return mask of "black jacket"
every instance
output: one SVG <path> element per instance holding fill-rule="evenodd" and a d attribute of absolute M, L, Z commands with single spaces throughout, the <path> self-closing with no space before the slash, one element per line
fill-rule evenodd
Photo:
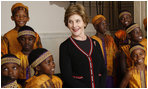
<path fill-rule="evenodd" d="M 74 88 L 74 87 L 79 88 L 85 88 L 95 87 L 97 88 L 102 87 L 100 88 L 105 87 L 106 77 L 107 73 L 106 75 L 107 70 L 105 66 L 104 58 L 103 57 L 100 46 L 96 40 L 89 38 L 90 39 L 90 43 L 92 43 L 92 47 L 91 45 L 92 51 L 90 49 L 90 53 L 88 54 L 83 53 L 78 47 L 76 47 L 74 39 L 70 37 L 60 45 L 60 68 L 62 76 L 65 85 L 66 83 L 67 87 Z"/>

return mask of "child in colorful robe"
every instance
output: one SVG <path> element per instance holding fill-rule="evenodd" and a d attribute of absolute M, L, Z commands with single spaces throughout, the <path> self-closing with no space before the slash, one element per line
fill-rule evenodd
<path fill-rule="evenodd" d="M 27 80 L 26 81 L 26 88 L 50 88 L 48 87 L 53 88 L 62 88 L 62 84 L 63 84 L 61 79 L 59 77 L 55 76 L 54 75 L 55 66 L 53 58 L 50 52 L 47 50 L 43 48 L 38 48 L 34 50 L 28 55 L 30 56 L 28 56 L 30 67 L 33 69 L 29 72 L 32 74 L 33 74 L 33 76 Z"/>
<path fill-rule="evenodd" d="M 129 83 L 129 87 L 132 88 L 147 88 L 147 67 L 144 62 L 145 61 L 146 53 L 144 46 L 143 46 L 140 44 L 135 44 L 131 46 L 130 51 L 130 55 L 133 61 L 134 61 L 134 65 L 130 67 L 126 73 L 126 74 L 123 80 L 122 81 L 121 85 L 120 86 L 121 88 L 125 88 Z"/>
<path fill-rule="evenodd" d="M 7 55 L 2 56 L 1 61 L 1 87 L 4 88 L 21 88 L 21 85 L 17 83 L 17 79 L 19 78 L 19 74 L 21 69 L 20 64 L 20 59 L 18 59 L 15 55 L 9 54 L 5 54 Z"/>

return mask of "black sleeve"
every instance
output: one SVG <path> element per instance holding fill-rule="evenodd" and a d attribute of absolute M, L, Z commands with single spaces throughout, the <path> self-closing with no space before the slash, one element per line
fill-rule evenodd
<path fill-rule="evenodd" d="M 107 72 L 107 68 L 106 68 L 104 59 L 101 48 L 98 42 L 96 40 L 97 46 L 98 51 L 99 49 L 100 60 L 101 64 L 100 62 L 101 68 L 100 69 L 102 74 L 101 85 L 102 89 L 103 88 L 107 87 L 105 86 L 106 84 L 106 80 Z"/>
<path fill-rule="evenodd" d="M 81 82 L 76 79 L 73 78 L 72 75 L 71 58 L 72 57 L 70 57 L 67 45 L 65 45 L 61 44 L 60 47 L 60 52 L 59 50 L 60 54 L 59 52 L 60 58 L 59 56 L 60 60 L 60 68 L 63 80 L 63 84 L 64 83 L 68 86 L 66 87 L 75 88 L 83 88 L 88 87 L 88 86 Z"/>

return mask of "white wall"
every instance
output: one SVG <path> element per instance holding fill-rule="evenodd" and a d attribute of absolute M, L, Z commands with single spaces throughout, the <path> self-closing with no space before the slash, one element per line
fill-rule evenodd
<path fill-rule="evenodd" d="M 147 16 L 147 1 L 135 1 L 134 4 L 134 22 L 140 25 L 140 27 L 142 30 L 144 37 L 148 34 L 146 33 L 144 28 L 143 21 Z"/>
<path fill-rule="evenodd" d="M 59 67 L 59 46 L 61 43 L 62 42 L 70 36 L 70 34 L 69 30 L 65 26 L 64 21 L 64 17 L 65 9 L 69 4 L 69 2 L 65 2 L 59 1 L 61 2 L 51 1 L 29 1 L 22 2 L 22 1 L 20 2 L 29 7 L 29 11 L 30 21 L 26 24 L 34 28 L 35 31 L 40 35 L 42 44 L 44 48 L 48 49 L 53 55 L 56 65 L 56 69 L 55 73 L 59 73 L 60 72 Z M 15 24 L 14 23 L 11 19 L 11 8 L 14 3 L 16 3 L 16 1 L 2 1 L 1 4 L 1 33 L 2 35 L 9 31 L 10 29 L 14 28 Z M 95 31 L 92 25 L 90 24 L 89 24 L 86 29 L 86 34 L 88 34 L 90 36 L 95 34 Z"/>

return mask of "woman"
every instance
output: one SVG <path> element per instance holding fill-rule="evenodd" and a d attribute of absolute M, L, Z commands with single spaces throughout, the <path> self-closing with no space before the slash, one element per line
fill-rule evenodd
<path fill-rule="evenodd" d="M 106 69 L 105 64 L 101 50 L 100 46 L 97 41 L 92 39 L 85 34 L 84 31 L 88 23 L 88 18 L 86 14 L 85 10 L 83 6 L 78 4 L 79 5 L 72 5 L 68 7 L 65 13 L 64 21 L 66 26 L 67 26 L 72 34 L 71 36 L 60 45 L 60 67 L 64 84 L 67 88 L 68 87 L 74 88 L 72 87 L 82 88 L 86 87 L 88 88 L 93 87 L 91 88 L 100 87 L 105 87 L 106 73 Z"/>

